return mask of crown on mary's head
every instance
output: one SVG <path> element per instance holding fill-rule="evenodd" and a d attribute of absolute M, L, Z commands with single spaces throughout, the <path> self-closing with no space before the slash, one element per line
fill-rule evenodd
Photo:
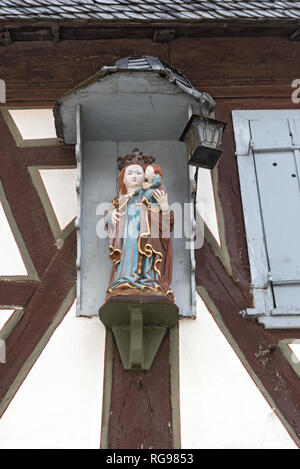
<path fill-rule="evenodd" d="M 139 164 L 145 167 L 150 164 L 154 163 L 155 162 L 155 158 L 154 157 L 150 155 L 146 155 L 141 151 L 137 148 L 134 148 L 131 153 L 128 154 L 117 158 L 117 165 L 120 172 L 124 167 L 125 167 L 131 164 Z"/>

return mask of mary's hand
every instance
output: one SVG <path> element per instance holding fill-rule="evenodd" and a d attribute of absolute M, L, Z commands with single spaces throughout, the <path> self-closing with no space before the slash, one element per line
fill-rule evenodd
<path fill-rule="evenodd" d="M 115 209 L 112 213 L 111 219 L 114 226 L 116 226 L 116 224 L 120 221 L 120 217 L 124 215 L 124 212 L 121 212 L 116 209 Z"/>
<path fill-rule="evenodd" d="M 167 193 L 165 191 L 157 189 L 153 191 L 153 194 L 152 194 L 156 201 L 160 206 L 161 211 L 165 211 L 169 210 L 168 197 Z"/>

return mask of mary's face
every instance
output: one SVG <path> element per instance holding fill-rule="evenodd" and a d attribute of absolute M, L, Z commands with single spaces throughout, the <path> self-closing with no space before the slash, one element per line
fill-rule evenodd
<path fill-rule="evenodd" d="M 139 165 L 131 165 L 127 167 L 125 171 L 123 180 L 128 192 L 141 188 L 143 181 L 144 183 L 145 177 L 143 168 Z"/>

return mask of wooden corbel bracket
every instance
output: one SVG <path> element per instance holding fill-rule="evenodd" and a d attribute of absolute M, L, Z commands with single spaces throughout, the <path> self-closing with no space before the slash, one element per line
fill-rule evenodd
<path fill-rule="evenodd" d="M 104 325 L 113 332 L 123 365 L 125 370 L 149 370 L 155 357 L 168 328 L 174 327 L 177 323 L 179 317 L 178 308 L 171 300 L 162 296 L 148 296 L 138 295 L 133 297 L 120 295 L 111 298 L 99 309 L 99 316 Z"/>

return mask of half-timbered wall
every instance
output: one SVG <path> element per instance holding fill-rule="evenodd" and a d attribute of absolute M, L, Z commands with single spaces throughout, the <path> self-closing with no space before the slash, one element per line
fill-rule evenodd
<path fill-rule="evenodd" d="M 183 72 L 198 90 L 209 92 L 217 102 L 216 117 L 228 122 L 223 145 L 224 153 L 218 167 L 212 173 L 214 192 L 212 208 L 216 206 L 214 234 L 207 228 L 204 246 L 196 251 L 198 296 L 197 320 L 181 320 L 178 329 L 166 335 L 150 373 L 125 373 L 110 334 L 106 335 L 97 318 L 74 318 L 76 239 L 74 225 L 61 223 L 50 197 L 60 197 L 58 185 L 70 194 L 71 174 L 76 164 L 74 147 L 52 142 L 18 146 L 5 112 L 0 114 L 0 154 L 1 202 L 7 221 L 1 223 L 12 230 L 30 278 L 8 278 L 0 278 L 0 303 L 6 321 L 12 311 L 17 319 L 5 336 L 6 362 L 0 365 L 0 396 L 1 402 L 0 439 L 2 447 L 100 447 L 122 448 L 223 447 L 295 447 L 300 438 L 300 395 L 297 347 L 300 331 L 267 330 L 254 319 L 244 318 L 239 312 L 254 305 L 250 289 L 250 274 L 231 117 L 231 111 L 242 109 L 298 109 L 291 101 L 291 82 L 299 76 L 300 44 L 286 37 L 269 36 L 261 37 L 181 37 L 170 43 L 157 43 L 148 38 L 44 41 L 15 41 L 0 48 L 0 78 L 6 81 L 7 103 L 0 108 L 51 107 L 56 99 L 105 65 L 111 65 L 120 57 L 148 54 L 156 56 Z M 24 269 L 18 260 L 11 257 L 17 268 L 16 275 L 24 275 Z M 67 217 L 72 205 L 71 196 L 63 215 Z M 53 175 L 57 176 L 57 192 L 51 181 Z"/>

